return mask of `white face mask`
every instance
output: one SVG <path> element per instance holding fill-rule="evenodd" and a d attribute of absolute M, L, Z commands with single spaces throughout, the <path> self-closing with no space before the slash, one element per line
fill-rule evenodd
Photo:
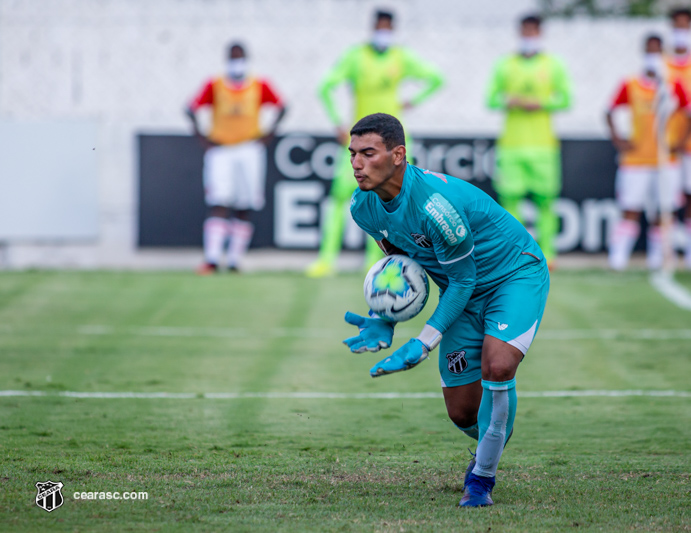
<path fill-rule="evenodd" d="M 226 67 L 226 74 L 231 80 L 236 81 L 241 81 L 245 78 L 247 71 L 247 60 L 244 58 L 237 58 L 235 59 L 228 59 Z"/>
<path fill-rule="evenodd" d="M 662 75 L 663 71 L 663 59 L 661 54 L 657 53 L 646 53 L 643 59 L 643 63 L 644 71 L 648 74 L 654 74 L 654 77 L 658 77 Z"/>
<path fill-rule="evenodd" d="M 389 29 L 379 29 L 375 30 L 372 38 L 372 44 L 376 49 L 380 51 L 384 51 L 390 47 L 393 41 L 393 31 Z"/>
<path fill-rule="evenodd" d="M 672 43 L 674 50 L 679 49 L 688 50 L 691 42 L 691 34 L 690 30 L 678 28 L 673 29 L 672 36 Z"/>
<path fill-rule="evenodd" d="M 519 44 L 519 49 L 521 54 L 526 55 L 532 55 L 537 53 L 541 51 L 542 47 L 542 42 L 541 38 L 536 36 L 537 37 L 521 37 Z"/>

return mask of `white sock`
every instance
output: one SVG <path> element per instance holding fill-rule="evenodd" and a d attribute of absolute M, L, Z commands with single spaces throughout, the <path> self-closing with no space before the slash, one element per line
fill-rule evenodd
<path fill-rule="evenodd" d="M 647 233 L 647 265 L 649 269 L 654 270 L 662 268 L 664 260 L 664 253 L 662 243 L 662 234 L 660 228 L 657 226 L 652 226 Z"/>
<path fill-rule="evenodd" d="M 640 222 L 626 219 L 621 219 L 617 225 L 612 235 L 609 250 L 609 263 L 611 268 L 615 270 L 624 270 L 628 264 L 633 248 L 640 234 Z"/>
<path fill-rule="evenodd" d="M 230 242 L 228 252 L 228 267 L 237 266 L 246 253 L 252 238 L 254 230 L 253 224 L 247 221 L 236 219 L 232 219 L 229 223 Z"/>
<path fill-rule="evenodd" d="M 691 218 L 685 220 L 685 234 L 686 238 L 685 249 L 685 263 L 687 268 L 691 269 Z"/>
<path fill-rule="evenodd" d="M 224 244 L 227 237 L 227 221 L 219 217 L 210 217 L 205 220 L 203 230 L 204 252 L 206 263 L 218 265 L 220 259 L 222 254 Z"/>

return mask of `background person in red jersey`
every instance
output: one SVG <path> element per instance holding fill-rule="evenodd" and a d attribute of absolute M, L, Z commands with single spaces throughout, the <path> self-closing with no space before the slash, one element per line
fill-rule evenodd
<path fill-rule="evenodd" d="M 239 263 L 249 247 L 254 229 L 249 219 L 251 211 L 263 209 L 265 202 L 266 145 L 271 140 L 279 123 L 285 115 L 285 106 L 270 85 L 265 81 L 248 75 L 247 53 L 241 44 L 235 43 L 229 46 L 226 66 L 224 75 L 210 80 L 190 104 L 187 111 L 196 134 L 206 146 L 203 174 L 206 202 L 210 210 L 204 224 L 204 262 L 198 269 L 198 274 L 210 274 L 218 271 L 225 244 L 229 239 L 226 263 L 230 271 L 237 271 Z M 212 109 L 212 124 L 207 136 L 200 131 L 195 112 L 201 107 L 209 105 Z M 273 105 L 278 107 L 278 113 L 268 132 L 262 131 L 260 123 L 260 111 L 263 105 Z"/>

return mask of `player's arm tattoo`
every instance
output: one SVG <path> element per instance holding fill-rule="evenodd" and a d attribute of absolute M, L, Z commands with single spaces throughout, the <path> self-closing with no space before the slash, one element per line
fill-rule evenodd
<path fill-rule="evenodd" d="M 399 248 L 398 248 L 389 242 L 385 239 L 380 240 L 382 241 L 377 241 L 377 243 L 383 252 L 387 255 L 409 255 Z"/>

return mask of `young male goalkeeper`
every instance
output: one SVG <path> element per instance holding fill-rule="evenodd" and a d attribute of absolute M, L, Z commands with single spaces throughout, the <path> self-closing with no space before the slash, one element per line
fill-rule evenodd
<path fill-rule="evenodd" d="M 549 273 L 542 250 L 519 222 L 482 191 L 460 179 L 418 168 L 407 163 L 404 129 L 394 116 L 379 113 L 364 117 L 351 129 L 350 158 L 358 186 L 351 200 L 351 213 L 356 223 L 377 241 L 386 253 L 405 253 L 422 265 L 441 290 L 439 304 L 418 336 L 375 365 L 370 371 L 372 377 L 411 369 L 424 360 L 434 348 L 440 347 L 439 368 L 443 393 L 449 417 L 460 430 L 478 442 L 477 452 L 466 471 L 461 506 L 475 507 L 493 505 L 491 496 L 498 464 L 505 444 L 511 436 L 516 409 L 516 369 L 531 345 L 540 324 L 549 290 Z M 378 351 L 391 345 L 395 325 L 376 316 L 364 317 L 348 312 L 344 319 L 359 328 L 359 334 L 344 341 L 352 352 Z"/>
<path fill-rule="evenodd" d="M 374 30 L 371 42 L 351 48 L 344 54 L 335 67 L 328 72 L 321 85 L 319 92 L 329 117 L 336 127 L 337 140 L 345 147 L 343 153 L 337 162 L 333 183 L 330 192 L 331 204 L 324 220 L 324 228 L 318 260 L 309 266 L 306 273 L 310 277 L 321 277 L 331 275 L 335 272 L 335 264 L 341 249 L 346 214 L 345 207 L 356 186 L 349 160 L 347 131 L 333 98 L 333 91 L 340 85 L 346 83 L 351 87 L 354 99 L 354 120 L 350 124 L 371 113 L 384 112 L 399 117 L 404 109 L 409 109 L 420 104 L 441 87 L 443 80 L 441 75 L 435 67 L 421 59 L 412 50 L 393 44 L 393 12 L 378 10 L 375 14 Z M 407 80 L 418 80 L 424 82 L 425 87 L 409 101 L 402 101 L 398 94 L 401 84 Z M 375 243 L 368 238 L 366 246 L 366 267 L 370 266 L 382 256 Z"/>

